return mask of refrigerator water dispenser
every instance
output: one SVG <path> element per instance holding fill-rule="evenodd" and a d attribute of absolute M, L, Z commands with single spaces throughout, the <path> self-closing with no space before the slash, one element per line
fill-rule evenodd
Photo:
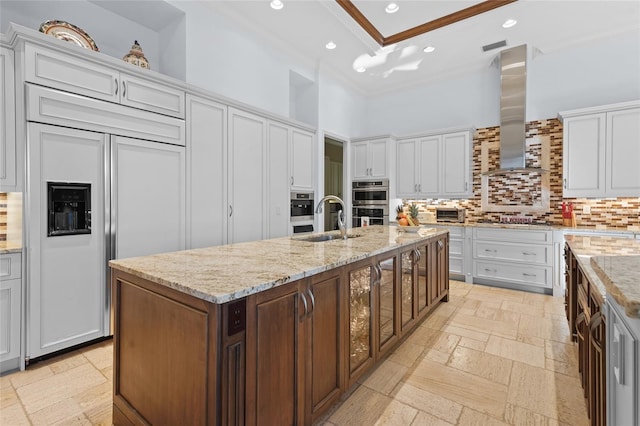
<path fill-rule="evenodd" d="M 48 204 L 48 237 L 55 236 L 61 236 L 91 233 L 91 184 L 87 183 L 47 182 Z"/>

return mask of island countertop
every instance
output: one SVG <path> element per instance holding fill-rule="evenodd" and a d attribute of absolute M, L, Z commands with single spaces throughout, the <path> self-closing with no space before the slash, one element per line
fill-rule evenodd
<path fill-rule="evenodd" d="M 113 268 L 213 303 L 221 304 L 272 288 L 283 284 L 389 251 L 440 235 L 447 234 L 447 229 L 423 228 L 417 233 L 409 233 L 396 226 L 371 226 L 364 228 L 355 228 L 348 231 L 361 236 L 344 240 L 339 239 L 322 242 L 307 242 L 302 240 L 305 236 L 287 237 L 174 252 L 110 261 L 108 265 Z"/>
<path fill-rule="evenodd" d="M 572 235 L 565 237 L 571 249 L 583 270 L 589 277 L 590 281 L 597 287 L 601 294 L 611 297 L 624 308 L 627 315 L 633 318 L 640 318 L 640 241 L 632 239 L 608 237 L 588 236 L 580 236 Z"/>

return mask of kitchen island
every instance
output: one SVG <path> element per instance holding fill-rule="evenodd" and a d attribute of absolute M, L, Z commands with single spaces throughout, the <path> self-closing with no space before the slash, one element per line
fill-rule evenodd
<path fill-rule="evenodd" d="M 579 371 L 586 398 L 591 425 L 613 425 L 640 424 L 640 410 L 637 403 L 640 390 L 640 367 L 638 342 L 640 342 L 640 240 L 597 236 L 566 236 L 567 246 L 565 253 L 567 264 L 567 291 L 566 304 L 569 323 L 578 343 Z"/>
<path fill-rule="evenodd" d="M 441 302 L 448 300 L 448 232 L 425 227 L 417 233 L 407 233 L 393 225 L 351 229 L 353 238 L 312 242 L 306 237 L 290 237 L 111 261 L 114 323 L 114 381 L 113 424 L 311 424 L 321 418 L 355 383 L 403 340 Z"/>

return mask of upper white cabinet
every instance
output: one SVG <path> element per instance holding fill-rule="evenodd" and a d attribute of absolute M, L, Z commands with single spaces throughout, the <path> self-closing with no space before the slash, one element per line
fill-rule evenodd
<path fill-rule="evenodd" d="M 17 190 L 17 176 L 16 169 L 17 161 L 15 117 L 14 65 L 14 54 L 12 50 L 0 46 L 0 92 L 2 96 L 0 100 L 0 151 L 2 154 L 0 157 L 0 190 L 4 192 Z"/>
<path fill-rule="evenodd" d="M 185 96 L 184 91 L 150 80 L 138 77 L 83 58 L 29 44 L 25 44 L 25 77 L 26 81 L 98 99 L 117 103 L 170 116 L 185 119 Z"/>
<path fill-rule="evenodd" d="M 226 199 L 227 173 L 226 155 L 227 147 L 227 106 L 207 99 L 187 94 L 186 136 L 187 170 L 187 186 L 189 190 L 187 194 L 187 247 L 192 248 L 198 248 L 219 245 L 226 243 L 227 237 L 227 203 Z"/>
<path fill-rule="evenodd" d="M 387 178 L 389 171 L 389 139 L 380 139 L 352 142 L 351 146 L 352 180 L 359 180 Z"/>
<path fill-rule="evenodd" d="M 563 123 L 563 197 L 612 197 L 637 196 L 640 192 L 640 170 L 637 166 L 640 162 L 640 101 L 559 113 Z"/>
<path fill-rule="evenodd" d="M 289 231 L 290 207 L 290 185 L 292 178 L 289 172 L 289 157 L 292 129 L 288 126 L 278 122 L 269 122 L 267 126 L 267 138 L 268 172 L 267 179 L 268 229 L 266 233 L 268 238 L 282 237 L 288 235 Z M 296 167 L 294 158 L 291 169 L 295 171 Z M 309 160 L 303 157 L 300 161 L 306 164 Z M 303 147 L 298 147 L 298 155 Z"/>
<path fill-rule="evenodd" d="M 313 134 L 299 129 L 291 128 L 291 167 L 291 189 L 313 190 L 313 174 L 314 166 L 313 145 L 314 136 Z"/>
<path fill-rule="evenodd" d="M 228 182 L 228 243 L 235 243 L 262 239 L 266 237 L 266 181 L 265 177 L 266 163 L 266 144 L 267 120 L 260 116 L 233 108 L 228 109 L 228 165 L 229 169 Z"/>
<path fill-rule="evenodd" d="M 471 193 L 471 131 L 466 131 L 441 134 L 433 134 L 415 138 L 398 140 L 397 145 L 397 186 L 397 197 L 418 198 L 457 198 L 468 197 Z"/>

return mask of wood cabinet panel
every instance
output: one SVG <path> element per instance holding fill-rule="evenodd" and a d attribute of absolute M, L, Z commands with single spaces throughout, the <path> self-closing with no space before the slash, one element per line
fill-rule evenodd
<path fill-rule="evenodd" d="M 209 305 L 203 302 L 164 288 L 157 290 L 155 286 L 123 273 L 115 272 L 113 291 L 115 312 L 114 355 L 115 359 L 114 384 L 114 404 L 132 423 L 147 422 L 153 424 L 204 424 L 216 422 L 216 339 L 217 310 L 215 305 Z"/>

